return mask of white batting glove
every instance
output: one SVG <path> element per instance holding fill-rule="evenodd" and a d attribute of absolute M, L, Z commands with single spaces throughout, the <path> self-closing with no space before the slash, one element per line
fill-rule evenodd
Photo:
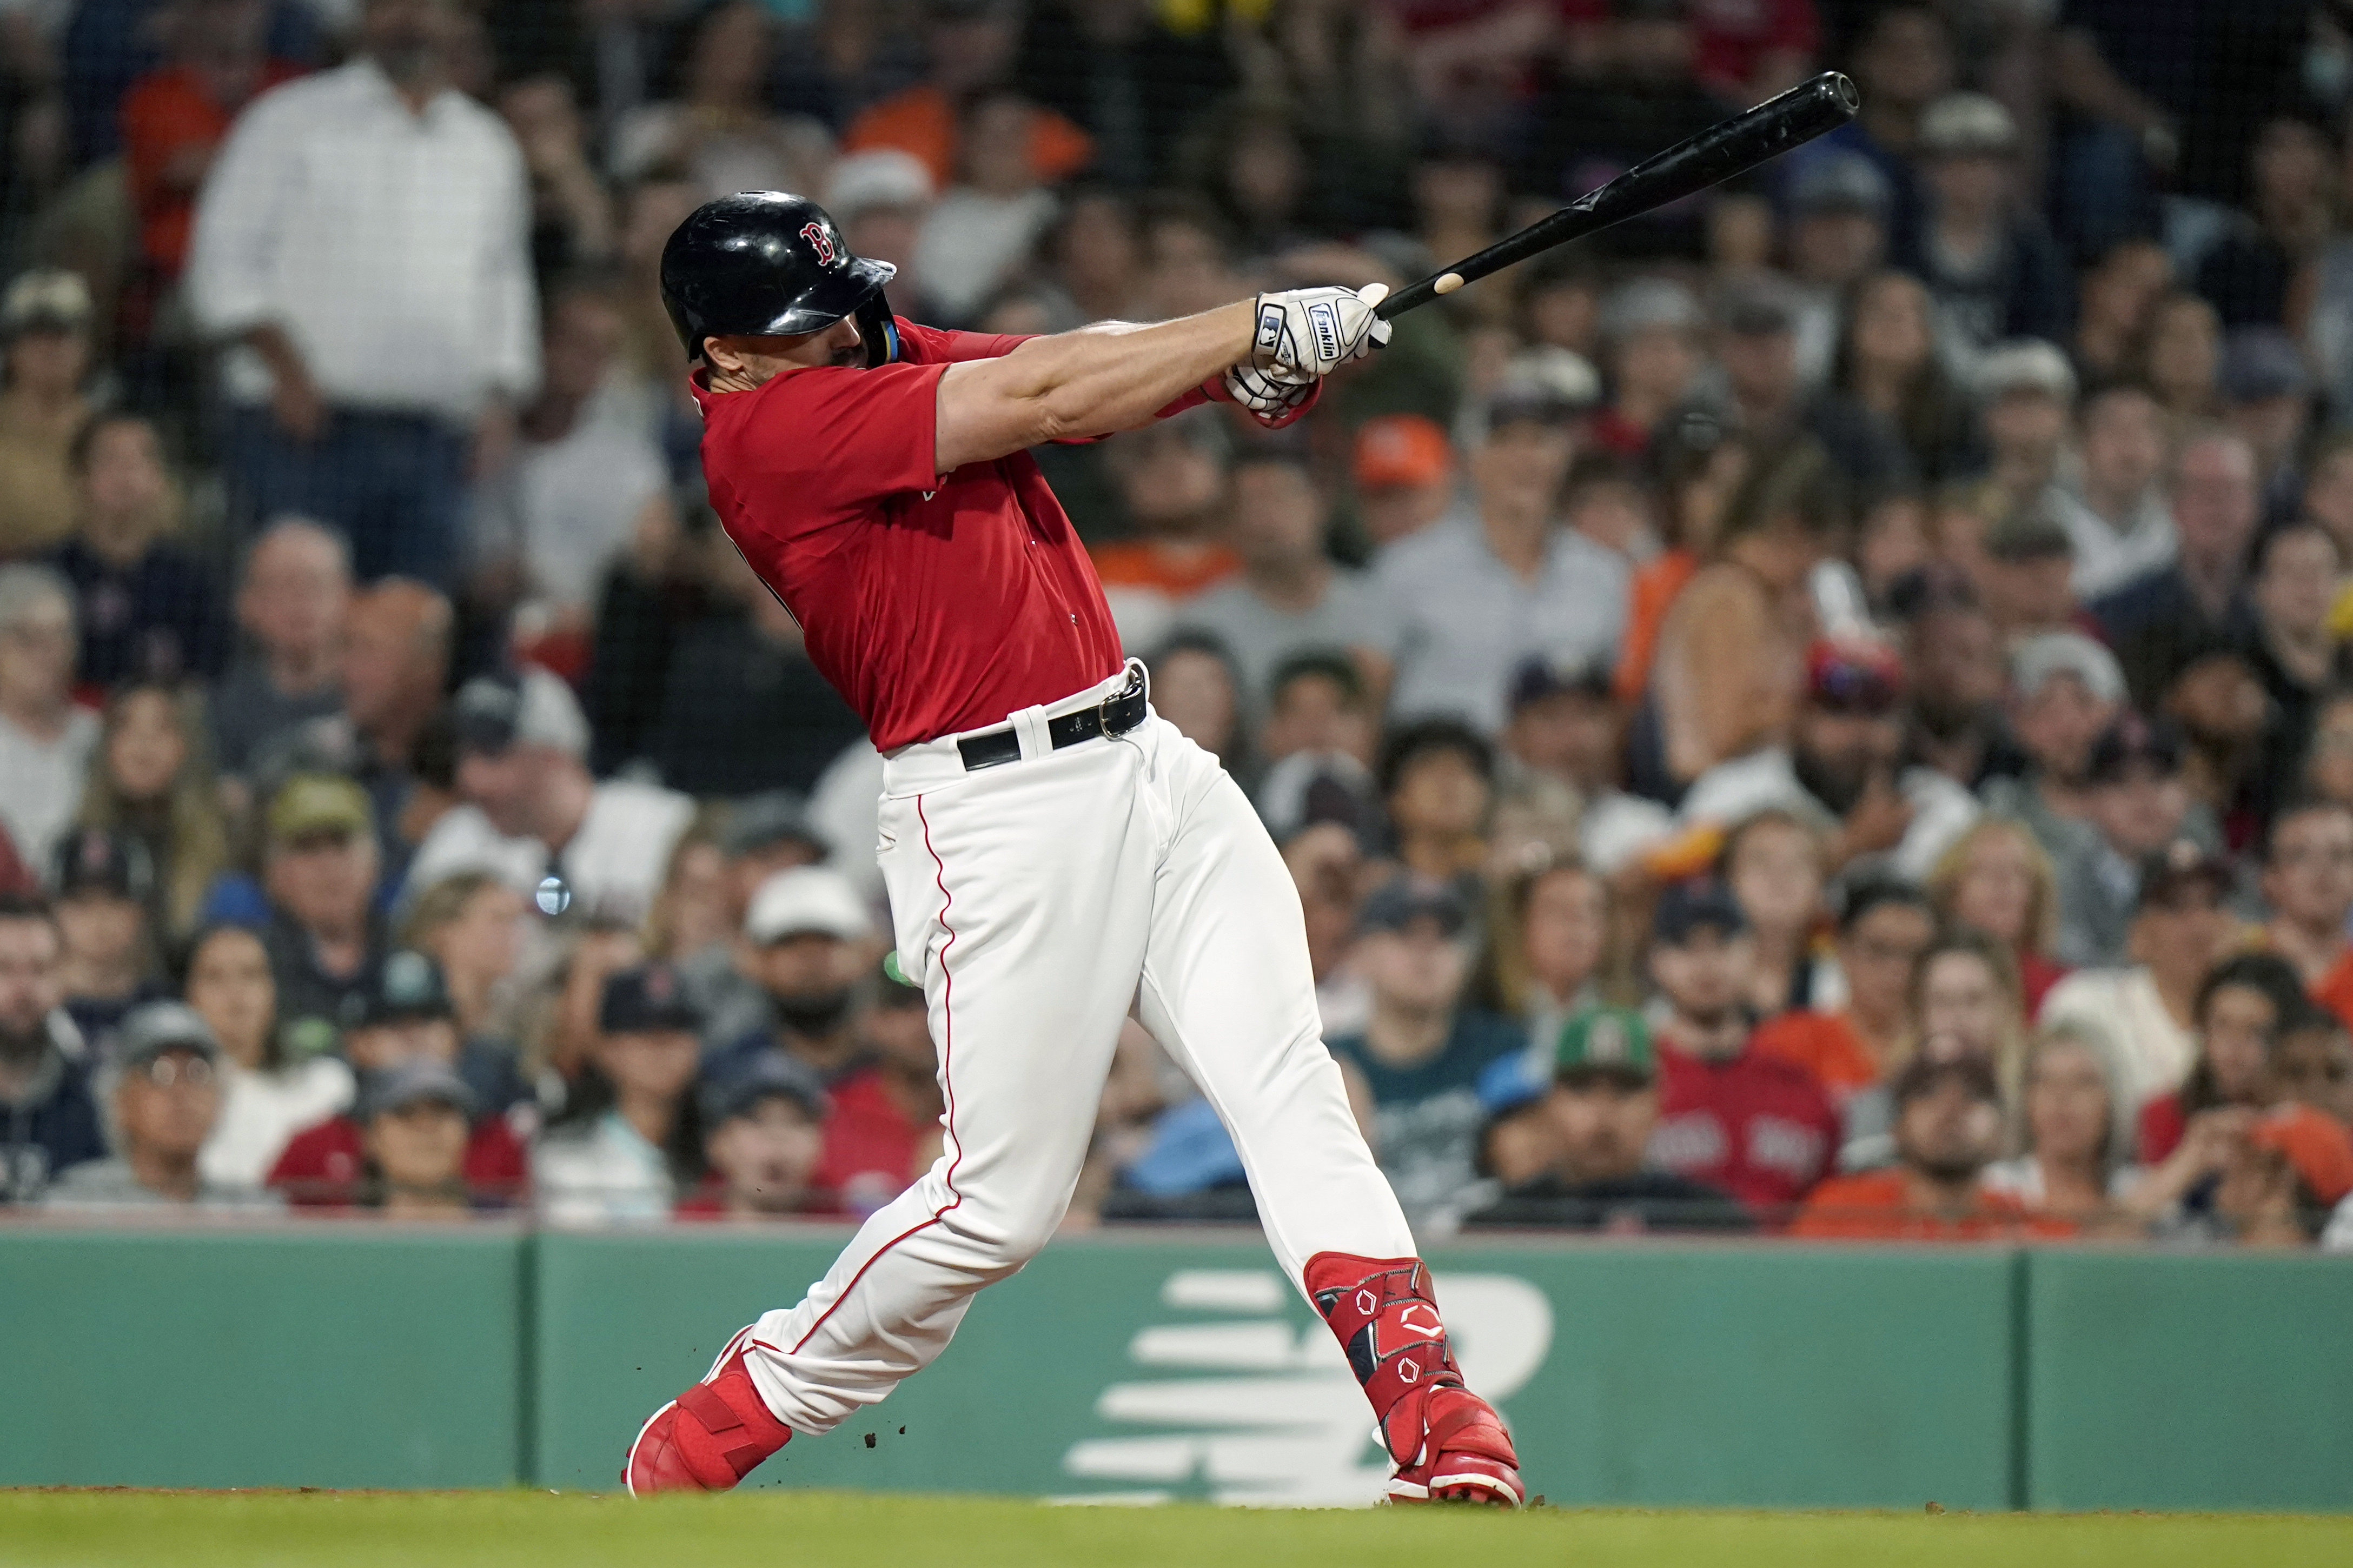
<path fill-rule="evenodd" d="M 1222 389 L 1229 399 L 1251 414 L 1262 426 L 1274 429 L 1287 424 L 1312 400 L 1315 388 L 1314 382 L 1286 382 L 1248 366 L 1237 366 L 1223 373 Z"/>
<path fill-rule="evenodd" d="M 1325 376 L 1340 364 L 1369 354 L 1374 347 L 1388 342 L 1391 325 L 1375 316 L 1373 309 L 1388 293 L 1387 286 L 1374 283 L 1360 290 L 1336 287 L 1321 287 L 1260 295 L 1256 301 L 1256 325 L 1250 366 L 1284 382 L 1302 383 Z"/>

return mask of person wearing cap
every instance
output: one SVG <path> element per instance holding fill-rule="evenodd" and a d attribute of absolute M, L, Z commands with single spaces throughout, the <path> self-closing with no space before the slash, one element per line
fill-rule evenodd
<path fill-rule="evenodd" d="M 340 1028 L 371 988 L 388 944 L 388 931 L 375 901 L 381 863 L 373 809 L 364 792 L 348 778 L 328 773 L 298 773 L 280 785 L 265 810 L 262 879 L 272 913 L 265 934 L 277 985 L 280 1016 L 299 1028 L 309 1018 Z"/>
<path fill-rule="evenodd" d="M 1371 1105 L 1371 1141 L 1406 1212 L 1425 1223 L 1442 1220 L 1476 1190 L 1475 1153 L 1484 1111 L 1477 1089 L 1481 1076 L 1493 1063 L 1526 1048 L 1526 1037 L 1504 1020 L 1461 1004 L 1472 966 L 1471 909 L 1454 887 L 1400 875 L 1375 891 L 1361 906 L 1350 963 L 1367 985 L 1370 1007 L 1362 1029 L 1326 1042 L 1351 1083 L 1352 1098 Z"/>
<path fill-rule="evenodd" d="M 2353 942 L 2347 939 L 2353 925 L 2353 805 L 2316 796 L 2290 802 L 2269 824 L 2263 840 L 2262 892 L 2271 915 L 2263 929 L 2263 945 L 2294 963 L 2312 997 L 2353 1028 Z"/>
<path fill-rule="evenodd" d="M 1991 344 L 1975 363 L 1974 390 L 1989 450 L 1987 485 L 2010 507 L 2035 505 L 2057 511 L 2060 497 L 2058 476 L 2073 426 L 2077 384 L 2073 368 L 2059 347 L 2042 339 L 2020 338 Z"/>
<path fill-rule="evenodd" d="M 931 173 L 921 159 L 897 147 L 873 147 L 835 159 L 822 201 L 853 254 L 888 263 L 898 268 L 891 285 L 894 302 L 902 300 L 913 319 L 933 320 L 939 314 L 923 288 L 915 258 L 919 237 L 937 189 Z"/>
<path fill-rule="evenodd" d="M 824 1121 L 824 1150 L 813 1180 L 818 1189 L 832 1194 L 842 1209 L 861 1218 L 897 1195 L 934 1163 L 942 1148 L 941 1119 L 945 1108 L 923 991 L 900 982 L 885 963 L 854 1023 L 868 1061 L 832 1083 Z"/>
<path fill-rule="evenodd" d="M 1657 1051 L 1649 1025 L 1636 1009 L 1605 1006 L 1589 1008 L 1568 1019 L 1559 1033 L 1550 1062 L 1552 1079 L 1539 1111 L 1551 1124 L 1556 1152 L 1549 1169 L 1510 1188 L 1500 1199 L 1467 1218 L 1470 1226 L 1571 1229 L 1611 1233 L 1747 1230 L 1754 1222 L 1738 1203 L 1720 1188 L 1648 1164 L 1647 1151 L 1659 1117 Z"/>
<path fill-rule="evenodd" d="M 58 963 L 61 942 L 53 911 L 46 900 L 20 892 L 0 892 L 0 1206 L 36 1202 L 57 1173 L 83 1162 L 101 1159 L 108 1153 L 85 1051 L 63 1009 Z"/>
<path fill-rule="evenodd" d="M 17 274 L 0 293 L 0 555 L 16 557 L 38 552 L 63 540 L 75 525 L 75 496 L 69 458 L 71 443 L 91 412 L 82 389 L 90 367 L 90 324 L 93 310 L 89 288 L 79 274 L 43 268 Z"/>
<path fill-rule="evenodd" d="M 1839 1144 L 1840 1121 L 1821 1084 L 1803 1066 L 1756 1047 L 1746 999 L 1751 987 L 1754 951 L 1745 914 L 1727 887 L 1712 878 L 1670 884 L 1660 895 L 1653 912 L 1648 967 L 1667 1015 L 1658 1032 L 1660 1118 L 1650 1152 L 1660 1166 L 1726 1192 L 1770 1221 L 1828 1173 Z"/>
<path fill-rule="evenodd" d="M 1895 205 L 1894 186 L 1869 155 L 1841 147 L 1825 147 L 1796 162 L 1788 187 L 1789 264 L 1798 293 L 1796 348 L 1799 382 L 1810 388 L 1823 386 L 1831 378 L 1847 298 L 1854 288 L 1885 263 Z"/>
<path fill-rule="evenodd" d="M 832 1212 L 834 1193 L 822 1182 L 818 1162 L 829 1148 L 829 1098 L 817 1075 L 802 1064 L 772 1050 L 730 1077 L 704 1087 L 701 1103 L 709 1175 L 702 1187 L 675 1205 L 675 1215 L 691 1219 L 768 1219 Z"/>
<path fill-rule="evenodd" d="M 591 1224 L 658 1220 L 670 1215 L 680 1194 L 694 1191 L 707 1170 L 695 1083 L 702 1018 L 674 968 L 656 962 L 620 971 L 606 980 L 587 1065 L 532 1156 L 532 1176 L 543 1216 L 558 1223 Z"/>
<path fill-rule="evenodd" d="M 675 790 L 627 779 L 596 780 L 586 766 L 589 730 L 577 700 L 562 679 L 534 666 L 515 676 L 478 676 L 461 687 L 451 707 L 459 755 L 457 783 L 465 803 L 441 815 L 417 848 L 408 870 L 408 881 L 422 888 L 462 869 L 490 869 L 536 899 L 544 878 L 559 879 L 543 910 L 641 921 L 658 890 L 670 849 L 693 816 L 694 801 Z"/>
<path fill-rule="evenodd" d="M 1804 303 L 1794 287 L 1779 275 L 1768 272 L 1735 279 L 1726 285 L 1716 300 L 1715 350 L 1737 426 L 1751 440 L 1770 441 L 1793 432 L 1800 415 L 1805 385 L 1799 354 L 1798 331 Z"/>
<path fill-rule="evenodd" d="M 2164 411 L 2145 386 L 2124 381 L 2093 391 L 2080 407 L 2075 471 L 2059 485 L 2053 512 L 2073 544 L 2072 585 L 2078 599 L 2088 603 L 2143 574 L 2169 564 L 2179 545 L 2160 482 L 2165 466 L 2167 436 Z"/>
<path fill-rule="evenodd" d="M 1556 377 L 1507 374 L 1486 405 L 1486 431 L 1469 461 L 1470 495 L 1436 522 L 1380 550 L 1372 568 L 1397 636 L 1397 673 L 1389 707 L 1398 720 L 1450 714 L 1489 734 L 1503 727 L 1511 673 L 1525 659 L 1541 656 L 1564 663 L 1607 658 L 1617 648 L 1626 619 L 1631 570 L 1623 557 L 1558 523 L 1554 509 L 1577 447 L 1576 428 L 1599 394 L 1588 370 L 1586 386 L 1571 388 Z"/>
<path fill-rule="evenodd" d="M 104 1076 L 99 1092 L 111 1110 L 116 1152 L 112 1157 L 74 1165 L 49 1186 L 44 1202 L 52 1208 L 77 1210 L 184 1207 L 212 1209 L 263 1209 L 279 1206 L 275 1194 L 216 1185 L 202 1173 L 197 1157 L 221 1110 L 217 1043 L 202 1017 L 178 1001 L 156 1001 L 136 1009 L 125 1018 L 115 1061 Z"/>
<path fill-rule="evenodd" d="M 126 834 L 87 826 L 67 835 L 57 846 L 48 878 L 63 945 L 60 970 L 68 1013 L 98 1058 L 110 1058 L 118 1026 L 132 1009 L 161 994 L 153 977 L 158 965 L 157 934 L 150 929 L 148 910 L 155 873 L 143 844 Z"/>
<path fill-rule="evenodd" d="M 2226 904 L 2234 879 L 2230 865 L 2198 840 L 2186 836 L 2173 838 L 2126 870 L 2137 887 L 2122 955 L 2111 967 L 2082 969 L 2057 984 L 2046 996 L 2039 1019 L 2046 1027 L 2065 1024 L 2089 1032 L 2110 1047 L 2132 1108 L 2179 1088 L 2195 1058 L 2198 998 L 2204 980 L 2218 958 L 2237 945 L 2240 931 Z"/>
<path fill-rule="evenodd" d="M 1936 940 L 1937 920 L 1928 895 L 1916 882 L 1875 874 L 1850 881 L 1839 907 L 1833 946 L 1845 994 L 1838 1005 L 1794 1008 L 1762 1022 L 1751 1048 L 1796 1064 L 1810 1074 L 1842 1110 L 1880 1083 L 1912 1024 L 1910 998 L 1915 966 Z"/>
<path fill-rule="evenodd" d="M 693 796 L 742 796 L 781 786 L 805 793 L 813 791 L 829 763 L 866 737 L 863 722 L 809 660 L 801 628 L 721 534 L 712 534 L 705 546 L 721 552 L 714 563 L 722 612 L 696 618 L 671 648 L 656 713 L 639 739 L 644 753 L 670 787 Z"/>
<path fill-rule="evenodd" d="M 1644 456 L 1656 426 L 1687 396 L 1703 364 L 1701 339 L 1707 319 L 1697 300 L 1682 284 L 1660 278 L 1641 278 L 1622 286 L 1604 299 L 1599 323 L 1605 372 L 1613 395 L 1593 420 L 1592 436 L 1599 447 L 1631 460 Z"/>
<path fill-rule="evenodd" d="M 450 1071 L 469 1085 L 470 1113 L 480 1112 L 465 1146 L 463 1171 L 469 1189 L 485 1202 L 504 1202 L 523 1191 L 528 1174 L 528 1155 L 513 1126 L 499 1111 L 522 1098 L 509 1057 L 461 1042 L 438 967 L 423 952 L 403 949 L 387 953 L 344 1014 L 342 1050 L 355 1077 L 362 1109 L 373 1085 L 385 1075 L 422 1062 Z M 349 1205 L 365 1190 L 364 1130 L 354 1112 L 346 1110 L 294 1135 L 271 1168 L 267 1181 L 300 1207 Z"/>
<path fill-rule="evenodd" d="M 2140 895 L 2136 868 L 2185 836 L 2205 844 L 2220 844 L 2220 836 L 2211 814 L 2194 805 L 2182 773 L 2185 744 L 2179 726 L 2168 717 L 2147 718 L 2126 709 L 2095 742 L 2087 765 L 2083 800 L 2089 833 L 2082 837 L 2067 859 L 2058 864 L 2061 925 L 2056 952 L 2062 962 L 2074 967 L 2104 967 L 2126 962 L 2129 929 Z"/>
<path fill-rule="evenodd" d="M 2276 521 L 2294 510 L 2303 489 L 2300 464 L 2313 418 L 2312 386 L 2303 348 L 2296 338 L 2276 325 L 2237 326 L 2225 340 L 2218 377 L 2224 424 L 2247 442 L 2255 458 L 2258 484 L 2265 516 Z"/>
<path fill-rule="evenodd" d="M 223 364 L 229 411 L 224 456 L 231 519 L 241 531 L 286 510 L 314 516 L 345 533 L 363 581 L 396 573 L 447 588 L 459 572 L 469 461 L 495 472 L 512 437 L 512 412 L 539 381 L 538 315 L 528 241 L 531 200 L 524 161 L 501 116 L 460 92 L 450 78 L 462 40 L 454 6 L 429 1 L 364 5 L 350 62 L 271 89 L 248 108 L 213 161 L 198 197 L 184 289 L 196 331 L 232 348 Z M 314 150 L 331 140 L 339 154 L 321 161 Z"/>
<path fill-rule="evenodd" d="M 341 714 L 339 641 L 353 594 L 350 556 L 343 537 L 308 519 L 290 514 L 276 518 L 245 552 L 235 603 L 236 621 L 249 652 L 241 655 L 209 696 L 215 759 L 225 775 L 248 778 L 264 751 L 291 731 Z"/>
<path fill-rule="evenodd" d="M 1229 539 L 1241 561 L 1238 575 L 1182 605 L 1176 612 L 1176 627 L 1213 636 L 1228 651 L 1238 668 L 1246 713 L 1254 717 L 1266 710 L 1273 672 L 1285 659 L 1303 651 L 1344 649 L 1365 669 L 1370 685 L 1385 686 L 1395 645 L 1384 602 L 1364 573 L 1335 564 L 1327 552 L 1328 510 L 1302 449 L 1271 445 L 1243 453 L 1231 468 Z"/>
<path fill-rule="evenodd" d="M 1972 497 L 1948 495 L 1938 510 L 1947 538 L 1976 537 L 1978 548 L 1970 572 L 1985 608 L 2006 647 L 2046 633 L 2077 628 L 2083 622 L 2073 584 L 2074 544 L 2047 496 L 2021 505 L 2009 506 L 1988 518 L 1986 502 L 2000 507 L 2004 499 L 1979 489 Z"/>
<path fill-rule="evenodd" d="M 69 585 L 48 567 L 21 563 L 0 565 L 0 825 L 26 866 L 46 868 L 79 805 L 91 755 L 100 740 L 100 721 L 72 700 L 78 617 Z"/>
<path fill-rule="evenodd" d="M 1606 664 L 1593 663 L 1562 668 L 1537 658 L 1524 662 L 1514 674 L 1509 700 L 1510 718 L 1502 736 L 1507 774 L 1555 780 L 1577 791 L 1583 802 L 1577 823 L 1577 847 L 1586 861 L 1607 874 L 1673 832 L 1673 815 L 1658 803 L 1624 789 L 1624 737 L 1627 720 Z"/>
<path fill-rule="evenodd" d="M 76 531 L 55 549 L 50 561 L 72 586 L 80 604 L 106 606 L 107 614 L 84 618 L 80 629 L 78 675 L 91 686 L 114 689 L 134 679 L 164 681 L 218 678 L 229 643 L 226 607 L 208 563 L 172 534 L 179 512 L 178 496 L 155 425 L 139 415 L 111 413 L 93 416 L 78 431 L 68 453 L 79 500 Z"/>
<path fill-rule="evenodd" d="M 728 1076 L 766 1050 L 776 1049 L 811 1068 L 828 1084 L 860 1064 L 863 1050 L 853 1019 L 859 983 L 877 958 L 878 935 L 870 909 L 842 875 L 821 868 L 807 867 L 779 872 L 759 886 L 746 910 L 737 961 L 740 972 L 758 987 L 759 1012 L 745 1028 L 737 1016 L 709 1020 L 707 1076 L 714 1079 Z"/>
<path fill-rule="evenodd" d="M 2020 140 L 2016 122 L 2000 101 L 1978 92 L 1954 92 L 1931 103 L 1921 116 L 1916 146 L 1926 197 L 1920 225 L 1904 257 L 1935 295 L 1941 320 L 1966 348 L 1982 351 L 2005 339 L 2027 338 L 2055 342 L 2064 338 L 2072 304 L 2072 278 L 2049 228 L 2017 188 Z"/>
<path fill-rule="evenodd" d="M 1831 1179 L 1817 1186 L 1789 1227 L 1788 1235 L 1806 1239 L 1937 1241 L 2062 1237 L 2074 1234 L 2074 1225 L 2054 1216 L 2031 1215 L 2018 1197 L 1987 1189 L 1982 1175 L 2000 1152 L 2003 1123 L 2000 1095 L 1992 1068 L 1978 1056 L 1941 1037 L 1931 1037 L 1896 1075 L 1889 1086 L 1895 1163 L 1888 1168 Z"/>
<path fill-rule="evenodd" d="M 379 1211 L 385 1219 L 462 1220 L 473 1213 L 465 1170 L 474 1099 L 466 1082 L 445 1064 L 421 1058 L 375 1074 L 356 1113 L 366 1157 L 357 1206 Z"/>
<path fill-rule="evenodd" d="M 1354 443 L 1351 471 L 1359 523 L 1377 550 L 1432 524 L 1456 503 L 1455 455 L 1443 427 L 1423 415 L 1407 413 L 1377 416 L 1358 427 Z"/>
<path fill-rule="evenodd" d="M 2187 662 L 2211 647 L 2242 639 L 2250 628 L 2245 558 L 2261 514 L 2260 481 L 2253 450 L 2242 437 L 2217 426 L 2192 429 L 2176 448 L 2169 474 L 2168 497 L 2179 543 L 2171 564 L 2145 573 L 2084 607 L 2117 657 L 2137 706 L 2153 710 Z"/>

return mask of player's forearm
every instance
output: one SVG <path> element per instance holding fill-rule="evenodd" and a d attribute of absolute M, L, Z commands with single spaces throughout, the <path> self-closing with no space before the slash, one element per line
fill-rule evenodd
<path fill-rule="evenodd" d="M 938 459 L 943 473 L 969 461 L 985 460 L 1046 441 L 1095 437 L 1142 426 L 1173 401 L 1249 355 L 1255 317 L 1251 302 L 1244 301 L 1172 321 L 1139 326 L 1113 322 L 1028 341 L 999 359 L 955 363 L 942 378 L 939 397 Z"/>

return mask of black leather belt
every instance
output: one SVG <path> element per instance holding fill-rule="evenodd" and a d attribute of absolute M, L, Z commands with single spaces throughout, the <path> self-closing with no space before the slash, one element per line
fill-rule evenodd
<path fill-rule="evenodd" d="M 1046 721 L 1046 728 L 1053 751 L 1103 737 L 1122 735 L 1140 725 L 1146 714 L 1146 687 L 1142 674 L 1132 668 L 1126 686 L 1092 706 Z M 1021 760 L 1020 742 L 1014 726 L 1008 725 L 965 737 L 956 742 L 965 767 L 968 773 Z"/>

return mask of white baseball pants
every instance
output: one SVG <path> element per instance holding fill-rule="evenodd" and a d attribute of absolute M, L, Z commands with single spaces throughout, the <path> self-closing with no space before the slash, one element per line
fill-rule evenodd
<path fill-rule="evenodd" d="M 946 1105 L 942 1157 L 923 1177 L 872 1216 L 799 1306 L 765 1314 L 740 1337 L 754 1382 L 776 1416 L 800 1433 L 824 1433 L 942 1352 L 978 1289 L 1019 1269 L 1058 1228 L 1082 1168 L 1119 1029 L 1130 1008 L 1208 1097 L 1234 1137 L 1274 1253 L 1296 1285 L 1305 1258 L 1326 1249 L 1383 1258 L 1415 1253 L 1407 1221 L 1353 1120 L 1338 1068 L 1322 1044 L 1300 902 L 1287 869 L 1242 793 L 1213 758 L 1154 714 L 1128 734 L 1050 751 L 1044 722 L 1122 689 L 1124 674 L 1089 692 L 1014 716 L 1023 759 L 967 774 L 952 738 L 905 749 L 887 762 L 879 851 L 892 905 L 901 964 L 925 990 Z"/>

